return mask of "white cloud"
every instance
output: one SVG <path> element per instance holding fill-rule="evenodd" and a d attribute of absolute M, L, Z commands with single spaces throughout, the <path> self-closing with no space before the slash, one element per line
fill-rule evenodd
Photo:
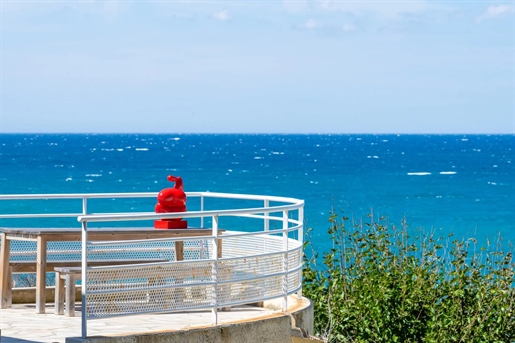
<path fill-rule="evenodd" d="M 399 1 L 385 0 L 362 1 L 332 0 L 310 0 L 307 6 L 298 6 L 304 9 L 303 14 L 308 15 L 316 20 L 310 19 L 299 25 L 295 28 L 312 30 L 315 29 L 333 35 L 339 32 L 349 33 L 369 29 L 382 29 L 396 25 L 399 27 L 416 22 L 425 22 L 438 20 L 438 16 L 452 10 L 441 3 L 430 2 L 427 0 L 403 0 Z M 287 8 L 290 0 L 283 0 L 284 7 Z"/>
<path fill-rule="evenodd" d="M 230 18 L 231 18 L 229 13 L 228 10 L 224 9 L 224 10 L 219 11 L 212 14 L 212 18 L 224 22 L 230 20 Z"/>
<path fill-rule="evenodd" d="M 304 27 L 304 28 L 309 29 L 313 29 L 317 27 L 317 24 L 315 20 L 313 19 L 309 19 L 305 22 Z"/>
<path fill-rule="evenodd" d="M 317 20 L 311 18 L 296 27 L 297 29 L 304 30 L 316 31 L 325 35 L 329 35 L 334 36 L 343 33 L 349 33 L 358 31 L 358 27 L 352 23 L 343 23 L 345 24 L 330 22 L 325 22 Z"/>
<path fill-rule="evenodd" d="M 422 12 L 434 7 L 434 5 L 430 5 L 424 0 L 398 1 L 394 2 L 387 0 L 365 1 L 344 1 L 322 0 L 317 0 L 313 3 L 315 8 L 320 11 L 333 11 L 348 12 L 357 15 L 365 13 L 373 13 L 385 19 L 392 19 L 407 13 L 417 13 Z"/>
<path fill-rule="evenodd" d="M 489 6 L 483 14 L 477 18 L 476 22 L 480 23 L 486 20 L 489 20 L 497 18 L 504 17 L 504 16 L 514 12 L 512 6 L 506 5 L 492 5 L 494 6 Z"/>

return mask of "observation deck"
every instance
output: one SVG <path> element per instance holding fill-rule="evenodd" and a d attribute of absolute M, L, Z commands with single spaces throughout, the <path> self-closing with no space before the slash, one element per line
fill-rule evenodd
<path fill-rule="evenodd" d="M 271 196 L 204 192 L 187 192 L 189 211 L 178 213 L 137 212 L 142 208 L 152 208 L 158 193 L 148 193 L 126 193 L 1 195 L 0 230 L 2 234 L 2 272 L 0 276 L 2 289 L 1 342 L 137 342 L 151 339 L 155 342 L 205 341 L 220 342 L 291 342 L 291 337 L 312 334 L 313 316 L 311 302 L 302 296 L 303 200 Z M 53 314 L 53 271 L 45 268 L 52 259 L 79 259 L 81 280 L 78 285 L 77 317 L 69 317 Z M 159 238 L 124 237 L 104 238 L 124 228 L 137 226 L 150 231 L 154 220 L 179 218 L 188 221 L 188 227 L 180 237 L 174 236 L 171 228 Z M 26 274 L 14 275 L 12 282 L 6 266 L 8 260 L 14 265 L 21 259 L 34 262 L 34 269 L 46 277 L 38 275 L 32 292 L 17 286 Z M 8 236 L 14 227 L 17 231 L 63 231 L 78 232 L 78 239 L 52 239 L 20 234 Z M 99 256 L 115 260 L 137 258 L 161 258 L 160 262 L 97 265 Z M 13 283 L 12 295 L 7 292 L 9 281 Z M 188 229 L 197 234 L 188 235 Z"/>

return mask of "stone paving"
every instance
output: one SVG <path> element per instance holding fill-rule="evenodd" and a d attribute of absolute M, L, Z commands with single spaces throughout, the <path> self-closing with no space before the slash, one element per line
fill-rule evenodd
<path fill-rule="evenodd" d="M 12 308 L 0 310 L 1 343 L 64 343 L 67 337 L 80 337 L 81 331 L 80 302 L 77 306 L 76 317 L 55 316 L 53 307 L 47 303 L 46 314 L 36 314 L 34 304 L 15 304 Z M 203 310 L 164 314 L 140 315 L 117 317 L 105 319 L 88 320 L 88 336 L 102 335 L 107 336 L 117 336 L 132 333 L 143 333 L 181 330 L 208 326 L 212 325 L 212 312 Z M 281 312 L 254 306 L 237 306 L 228 311 L 218 311 L 218 324 L 224 324 L 245 320 L 264 318 Z"/>

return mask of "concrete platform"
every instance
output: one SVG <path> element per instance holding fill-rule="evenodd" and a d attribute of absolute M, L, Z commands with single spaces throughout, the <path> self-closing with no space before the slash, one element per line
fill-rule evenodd
<path fill-rule="evenodd" d="M 270 325 L 260 328 L 261 323 L 274 322 L 274 326 L 282 327 L 281 331 L 288 331 L 295 322 L 295 318 L 271 306 L 260 307 L 244 305 L 235 307 L 228 311 L 218 311 L 218 326 L 212 325 L 212 313 L 208 311 L 192 311 L 175 313 L 129 316 L 92 320 L 88 321 L 88 338 L 84 340 L 80 339 L 81 331 L 80 304 L 76 308 L 77 317 L 58 316 L 54 314 L 53 304 L 47 304 L 46 314 L 36 314 L 34 304 L 14 304 L 12 308 L 2 309 L 0 317 L 1 343 L 43 343 L 98 342 L 141 342 L 150 341 L 154 342 L 197 341 L 222 342 L 285 341 L 286 336 L 274 334 L 275 339 L 270 340 L 250 334 L 247 340 L 239 332 L 248 332 L 252 330 L 268 335 Z M 288 310 L 297 313 L 313 307 L 308 299 L 297 300 L 295 296 L 288 299 Z M 307 327 L 312 326 L 312 316 L 301 314 L 298 321 L 305 321 L 307 317 Z M 253 323 L 253 329 L 241 326 L 249 323 Z M 195 333 L 197 338 L 193 336 L 188 337 L 188 332 Z M 224 339 L 224 335 L 230 338 L 231 332 L 234 337 L 228 340 Z M 227 328 L 222 330 L 212 331 L 218 327 Z M 291 332 L 287 332 L 287 336 L 291 339 Z M 174 334 L 183 338 L 173 338 Z M 232 328 L 240 326 L 236 331 Z M 206 335 L 214 336 L 208 339 Z"/>

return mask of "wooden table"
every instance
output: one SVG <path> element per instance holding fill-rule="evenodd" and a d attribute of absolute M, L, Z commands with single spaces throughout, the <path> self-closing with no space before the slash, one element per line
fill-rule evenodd
<path fill-rule="evenodd" d="M 81 241 L 82 235 L 82 228 L 1 228 L 0 279 L 1 292 L 0 303 L 0 308 L 3 309 L 9 307 L 8 297 L 11 291 L 11 283 L 8 279 L 8 273 L 10 257 L 10 240 L 16 240 L 37 241 L 36 282 L 36 313 L 45 313 L 46 286 L 47 242 L 54 241 Z M 162 230 L 151 228 L 88 228 L 88 241 L 138 240 L 145 239 L 209 236 L 213 233 L 211 229 L 176 229 Z M 183 241 L 175 241 L 175 254 L 176 260 L 182 260 L 184 251 Z M 219 239 L 218 250 L 218 255 L 221 256 L 221 243 Z"/>

